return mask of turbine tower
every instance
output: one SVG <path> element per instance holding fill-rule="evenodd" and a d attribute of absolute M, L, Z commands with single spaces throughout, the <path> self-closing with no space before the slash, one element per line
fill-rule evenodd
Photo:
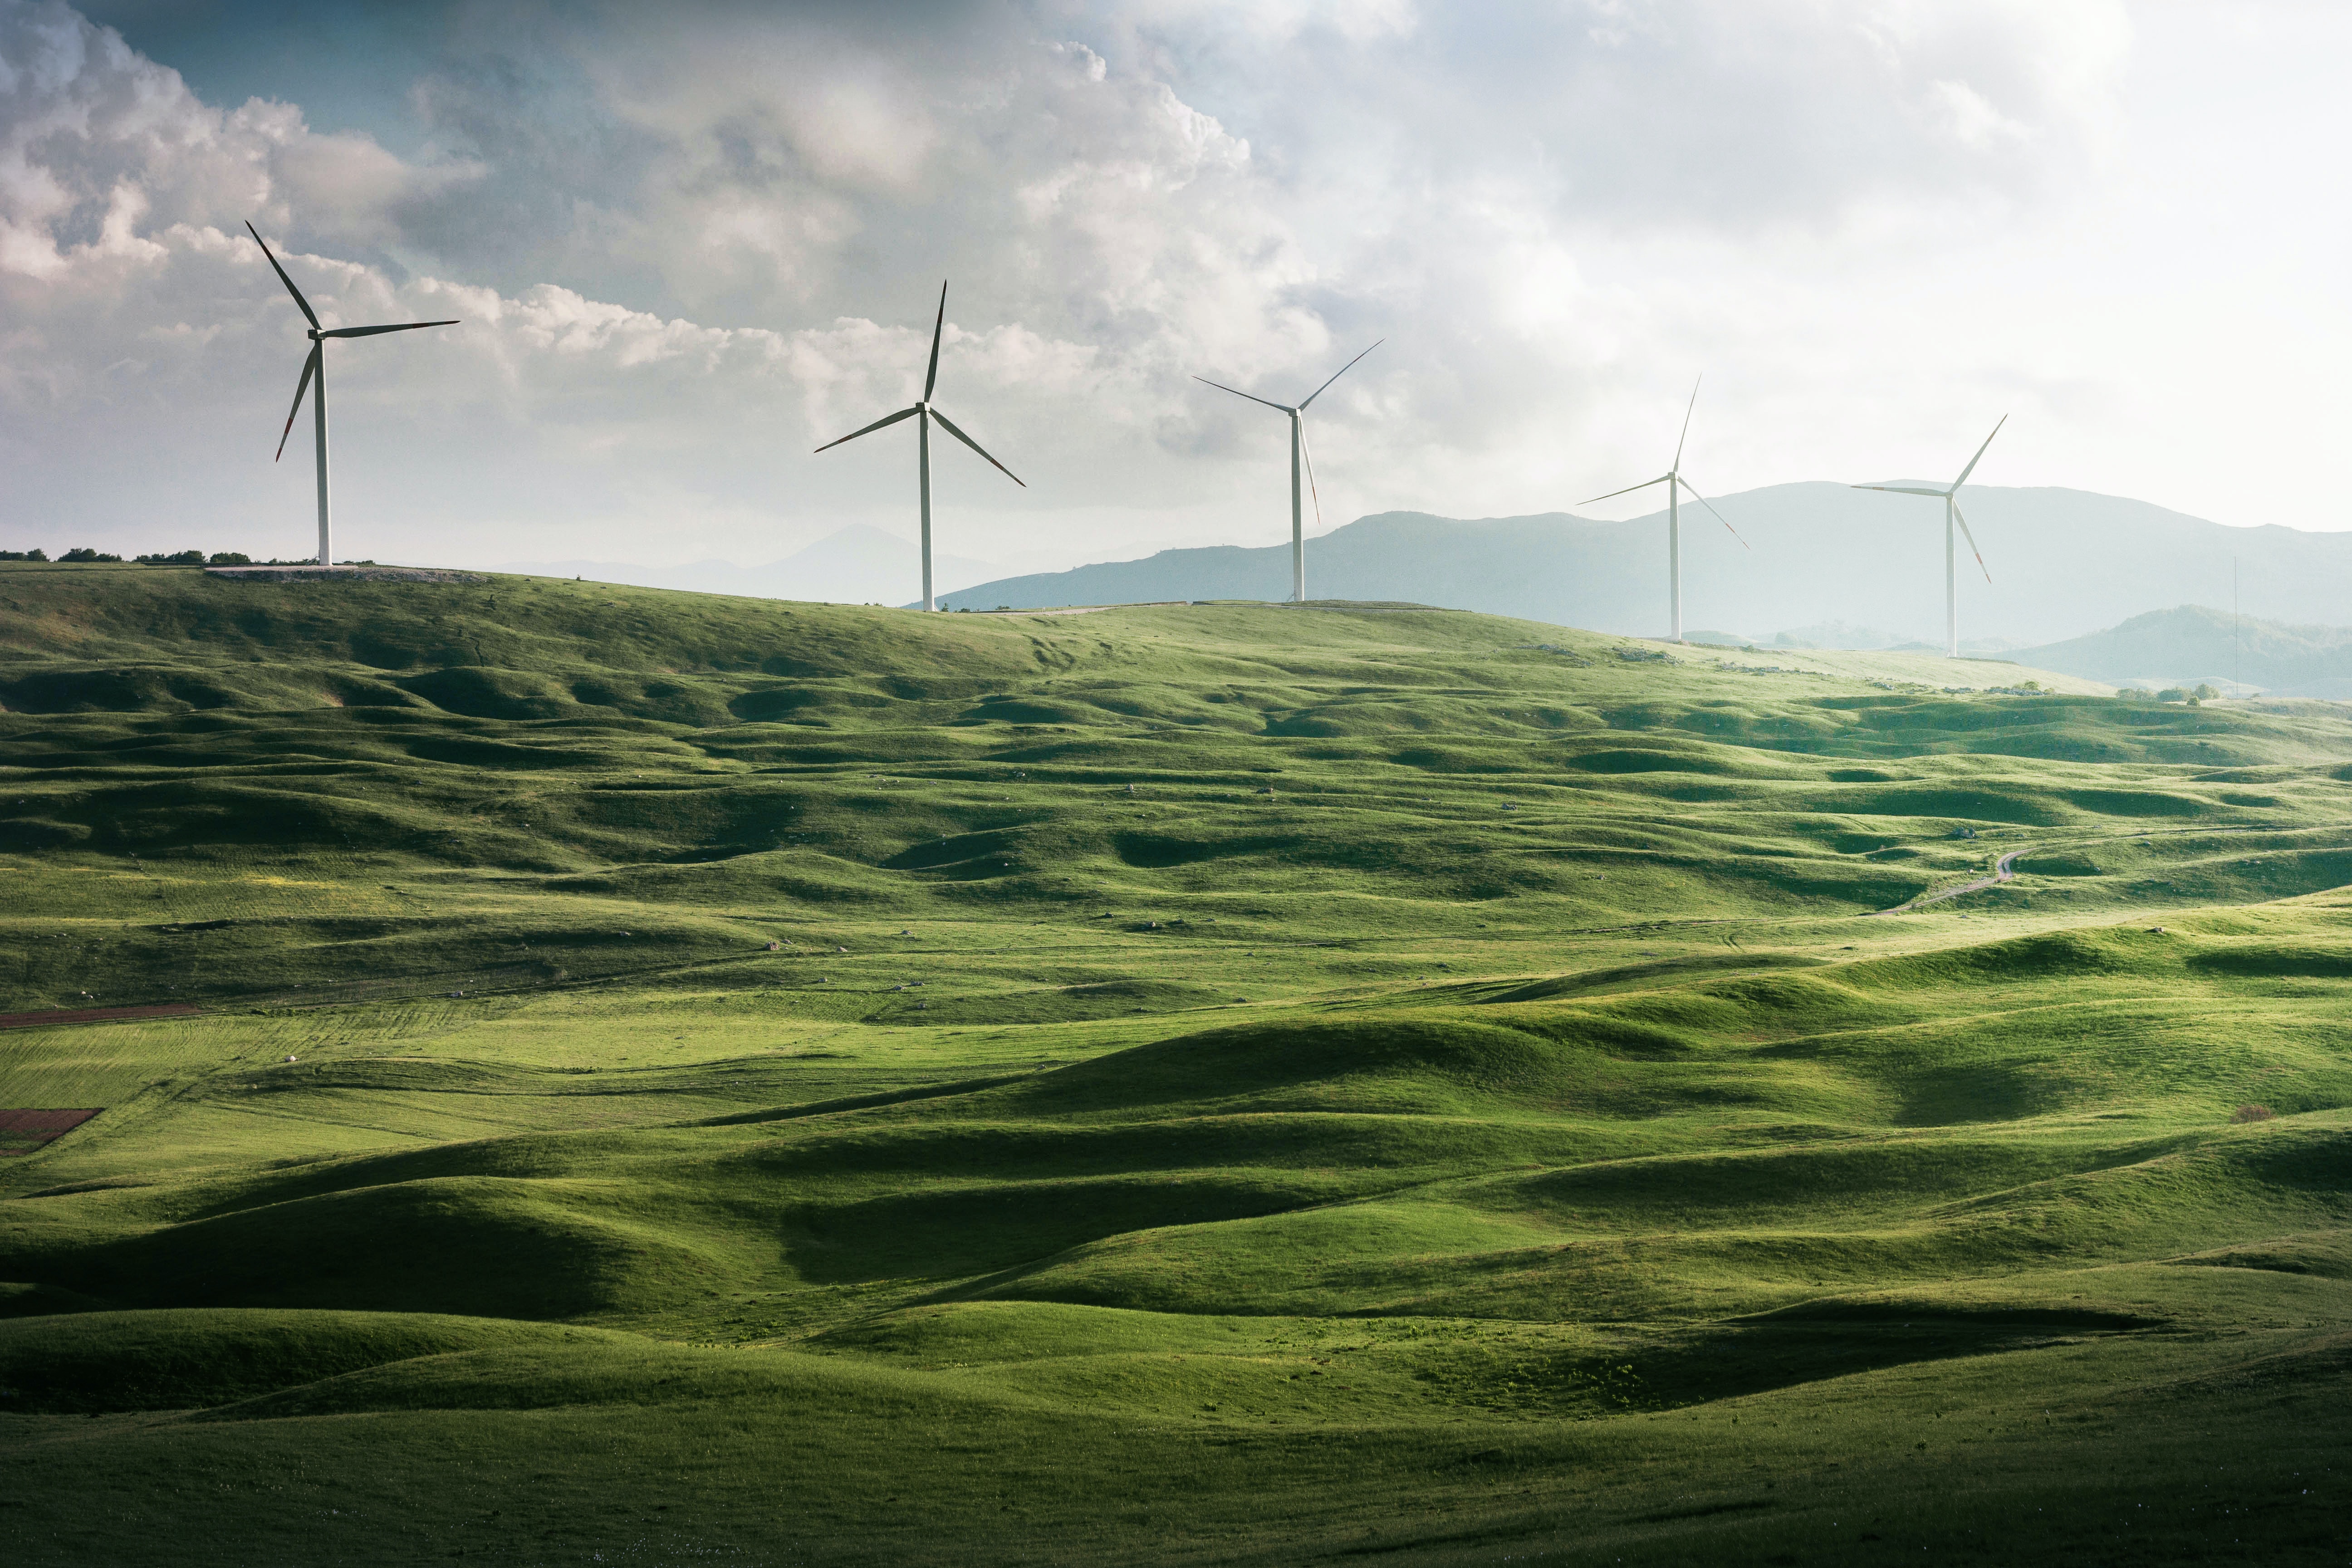
<path fill-rule="evenodd" d="M 327 329 L 323 329 L 316 313 L 249 222 L 246 225 L 309 323 L 308 334 L 312 345 L 303 367 L 275 461 L 280 458 L 304 396 L 315 378 L 317 389 L 313 399 L 318 526 L 318 563 L 323 567 L 331 565 L 328 413 L 323 347 L 328 339 L 352 338 L 457 323 L 457 320 Z"/>
<path fill-rule="evenodd" d="M 1957 491 L 1963 486 L 2006 420 L 2005 414 L 1953 484 L 1945 489 L 1878 485 L 1856 485 L 1852 488 L 1940 498 L 1945 502 L 1947 590 L 1948 657 L 1958 658 L 1957 607 L 1954 527 L 1966 536 L 1989 584 L 1991 581 L 1979 552 L 1957 502 Z"/>
<path fill-rule="evenodd" d="M 1305 436 L 1303 416 L 1307 408 L 1342 374 L 1383 342 L 1381 339 L 1346 363 L 1311 395 L 1296 406 L 1275 403 L 1196 375 L 1193 379 L 1286 414 L 1291 427 L 1291 479 L 1293 603 L 1304 603 L 1307 598 L 1304 566 L 1301 475 L 1303 468 L 1320 526 L 1319 492 L 1315 492 L 1311 461 Z"/>
<path fill-rule="evenodd" d="M 929 403 L 937 378 L 947 285 L 943 282 L 922 399 L 910 406 L 892 414 L 816 449 L 819 453 L 911 416 L 919 418 L 919 457 L 922 593 L 922 608 L 928 612 L 937 608 L 933 588 L 929 426 L 933 420 L 1024 489 L 1026 485 Z"/>
<path fill-rule="evenodd" d="M 1664 476 L 1579 503 L 1585 506 L 1664 483 L 1669 486 L 1670 615 L 1671 640 L 1678 644 L 1685 640 L 1680 572 L 1679 490 L 1686 489 L 1721 521 L 1746 548 L 1751 548 L 1722 515 L 1678 472 L 1699 384 L 1695 381 L 1673 465 Z"/>

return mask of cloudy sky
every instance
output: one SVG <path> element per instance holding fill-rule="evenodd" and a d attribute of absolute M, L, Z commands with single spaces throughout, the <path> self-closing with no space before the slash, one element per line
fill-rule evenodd
<path fill-rule="evenodd" d="M 1287 533 L 1284 421 L 1190 380 L 1196 374 L 1293 399 L 1377 338 L 1383 345 L 1316 405 L 1326 525 L 1391 508 L 1471 517 L 1556 510 L 1663 468 L 1692 379 L 1706 375 L 1687 468 L 1712 494 L 1795 479 L 1950 476 L 2000 414 L 2011 418 L 1979 479 L 2128 494 L 2229 523 L 2352 528 L 2331 458 L 2347 415 L 2346 93 L 2352 6 L 2024 0 L 1515 0 L 1448 7 L 1402 0 L 938 0 L 897 5 L 421 1 L 325 6 L 275 0 L 0 1 L 0 545 L 305 552 L 312 530 L 307 438 L 269 460 L 304 353 L 299 320 L 240 225 L 253 219 L 333 325 L 458 315 L 463 326 L 338 345 L 333 360 L 339 547 L 413 562 L 772 560 L 853 521 L 913 533 L 913 437 L 903 426 L 818 458 L 811 448 L 913 399 L 940 280 L 950 281 L 939 404 L 1029 483 L 1021 490 L 957 447 L 937 458 L 940 549 L 1024 570 Z"/>

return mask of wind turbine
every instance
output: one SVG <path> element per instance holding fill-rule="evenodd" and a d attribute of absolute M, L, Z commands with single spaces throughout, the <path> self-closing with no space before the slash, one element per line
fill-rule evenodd
<path fill-rule="evenodd" d="M 1684 639 L 1680 569 L 1679 491 L 1685 488 L 1721 521 L 1746 548 L 1751 548 L 1715 507 L 1680 475 L 1679 468 L 1699 384 L 1696 380 L 1673 465 L 1664 476 L 1579 503 L 1585 506 L 1664 483 L 1669 485 L 1669 523 L 1671 640 L 1680 644 Z"/>
<path fill-rule="evenodd" d="M 1346 363 L 1310 395 L 1295 406 L 1277 404 L 1196 375 L 1193 379 L 1286 414 L 1291 426 L 1291 498 L 1293 519 L 1293 602 L 1305 603 L 1306 596 L 1304 563 L 1301 473 L 1303 464 L 1309 491 L 1313 492 L 1314 483 L 1311 462 L 1305 437 L 1303 416 L 1307 408 L 1342 374 L 1383 342 L 1381 339 Z M 1314 493 L 1315 510 L 1320 526 L 1319 493 Z"/>
<path fill-rule="evenodd" d="M 1979 549 L 1957 503 L 1957 491 L 1966 481 L 2007 418 L 2005 414 L 1956 480 L 1947 489 L 1873 485 L 1857 485 L 1850 488 L 1941 498 L 1945 503 L 1947 588 L 1948 657 L 1958 658 L 1956 571 L 1955 564 L 1954 524 L 1967 538 L 1989 584 L 1991 581 Z"/>
<path fill-rule="evenodd" d="M 249 222 L 246 225 L 307 321 L 311 342 L 275 460 L 281 458 L 293 422 L 314 377 L 318 387 L 313 400 L 319 541 L 318 563 L 321 567 L 331 565 L 327 390 L 323 357 L 324 342 L 329 339 L 359 337 L 457 323 L 457 320 L 341 328 L 323 330 L 315 312 Z"/>
<path fill-rule="evenodd" d="M 922 399 L 910 406 L 892 414 L 816 449 L 819 453 L 911 416 L 919 418 L 919 465 L 920 501 L 922 606 L 926 612 L 936 610 L 932 574 L 929 426 L 933 420 L 1024 489 L 1026 485 L 929 403 L 937 379 L 947 284 L 943 282 Z"/>

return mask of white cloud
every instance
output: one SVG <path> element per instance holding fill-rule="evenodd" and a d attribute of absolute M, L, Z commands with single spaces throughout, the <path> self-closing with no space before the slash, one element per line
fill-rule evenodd
<path fill-rule="evenodd" d="M 1033 488 L 941 461 L 941 519 L 971 554 L 1103 558 L 1171 543 L 1278 536 L 1287 519 L 1280 420 L 1192 383 L 1197 373 L 1280 397 L 1301 395 L 1375 337 L 1390 341 L 1317 405 L 1317 457 L 1330 521 L 1398 505 L 1463 514 L 1557 508 L 1656 468 L 1693 375 L 1709 374 L 1693 446 L 1714 486 L 1947 466 L 1943 448 L 2013 406 L 2000 478 L 2101 483 L 2185 506 L 2227 493 L 2156 429 L 2220 375 L 2191 374 L 2147 324 L 2169 320 L 2219 368 L 2231 340 L 2213 304 L 2238 235 L 2179 240 L 2199 212 L 2147 160 L 2196 119 L 2146 97 L 2202 90 L 2163 15 L 2129 26 L 2119 5 L 1885 0 L 1502 0 L 1489 6 L 996 0 L 921 12 L 614 9 L 592 24 L 533 17 L 418 85 L 419 152 L 319 130 L 295 102 L 215 106 L 54 0 L 0 0 L 0 451 L 17 475 L 0 522 L 161 545 L 200 525 L 232 548 L 298 548 L 306 521 L 297 456 L 267 465 L 302 349 L 296 317 L 237 224 L 252 216 L 337 321 L 463 316 L 464 327 L 336 347 L 341 510 L 392 553 L 490 560 L 538 555 L 777 555 L 849 520 L 904 524 L 912 455 L 897 429 L 814 458 L 809 449 L 915 396 L 940 279 L 951 282 L 939 400 Z M 2235 44 L 2250 84 L 2278 36 L 2257 29 Z M 221 538 L 269 519 L 283 544 Z M 2308 385 L 2317 364 L 2278 360 L 2278 375 Z M 2201 180 L 2244 184 L 2226 158 Z"/>
<path fill-rule="evenodd" d="M 182 223 L 221 224 L 246 217 L 276 228 L 299 207 L 308 234 L 351 242 L 378 242 L 396 233 L 402 209 L 478 175 L 478 167 L 460 161 L 428 168 L 404 163 L 362 135 L 314 135 L 296 106 L 256 100 L 232 110 L 202 104 L 173 71 L 135 54 L 112 30 L 95 27 L 58 0 L 11 0 L 0 5 L 0 270 L 33 277 L 56 277 L 78 256 L 101 257 L 135 246 L 147 229 Z"/>

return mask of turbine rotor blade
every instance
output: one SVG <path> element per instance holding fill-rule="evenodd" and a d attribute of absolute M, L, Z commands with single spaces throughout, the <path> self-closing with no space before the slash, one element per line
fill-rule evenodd
<path fill-rule="evenodd" d="M 1196 375 L 1192 379 L 1267 406 L 1287 414 L 1298 412 L 1286 405 L 1280 405 Z"/>
<path fill-rule="evenodd" d="M 1297 406 L 1301 413 L 1325 390 L 1355 364 L 1383 342 L 1384 339 L 1379 341 L 1351 360 Z"/>
<path fill-rule="evenodd" d="M 2006 420 L 2006 415 L 2004 415 L 1968 465 L 1951 488 L 1951 491 L 1956 491 L 1968 479 Z"/>
<path fill-rule="evenodd" d="M 1951 492 L 1942 489 L 1911 487 L 1901 487 L 1884 485 L 1853 485 L 1848 488 L 1941 498 L 1948 496 Z"/>
<path fill-rule="evenodd" d="M 943 279 L 925 385 L 923 399 L 927 404 L 932 395 L 936 382 L 944 318 L 944 305 L 948 283 Z"/>
<path fill-rule="evenodd" d="M 446 321 L 438 321 L 339 329 L 322 331 L 320 335 L 325 338 L 354 338 L 422 328 L 460 323 L 457 319 Z"/>
<path fill-rule="evenodd" d="M 313 329 L 319 328 L 320 321 L 304 297 L 247 219 L 247 226 L 278 275 Z"/>
<path fill-rule="evenodd" d="M 1317 487 L 1311 456 L 1311 448 L 1307 441 L 1306 422 L 1301 418 L 1298 423 L 1298 428 L 1301 454 L 1305 461 L 1305 467 L 1318 531 L 1322 522 L 1319 507 L 1319 490 Z"/>
<path fill-rule="evenodd" d="M 1021 480 L 940 411 L 932 407 L 929 412 L 946 430 L 1023 488 L 1026 488 L 1025 482 Z"/>
<path fill-rule="evenodd" d="M 1963 535 L 1967 539 L 1989 585 L 1992 581 L 1969 528 L 1955 500 L 1950 500 L 1955 519 L 1958 523 Z"/>
<path fill-rule="evenodd" d="M 1673 469 L 1678 473 L 1680 463 L 1686 442 L 1687 433 L 1700 383 L 1695 379 L 1694 389 L 1686 407 L 1685 418 L 1678 442 Z"/>
<path fill-rule="evenodd" d="M 320 365 L 323 350 L 321 345 L 314 343 L 305 361 L 285 427 L 281 434 L 281 440 L 273 462 L 281 459 L 284 447 L 290 436 L 290 429 L 312 379 Z"/>
<path fill-rule="evenodd" d="M 1682 479 L 1677 475 L 1677 481 L 1683 488 L 1687 489 L 1720 521 L 1747 549 L 1753 549 L 1748 542 L 1718 510 L 1685 479 Z"/>
<path fill-rule="evenodd" d="M 1622 489 L 1576 503 L 1581 505 L 1594 504 L 1602 500 L 1612 499 L 1652 487 L 1659 483 L 1664 483 L 1676 477 L 1670 474 Z"/>
<path fill-rule="evenodd" d="M 871 432 L 912 416 L 919 412 L 919 407 L 910 407 L 895 413 L 815 449 L 820 452 L 840 445 Z"/>

